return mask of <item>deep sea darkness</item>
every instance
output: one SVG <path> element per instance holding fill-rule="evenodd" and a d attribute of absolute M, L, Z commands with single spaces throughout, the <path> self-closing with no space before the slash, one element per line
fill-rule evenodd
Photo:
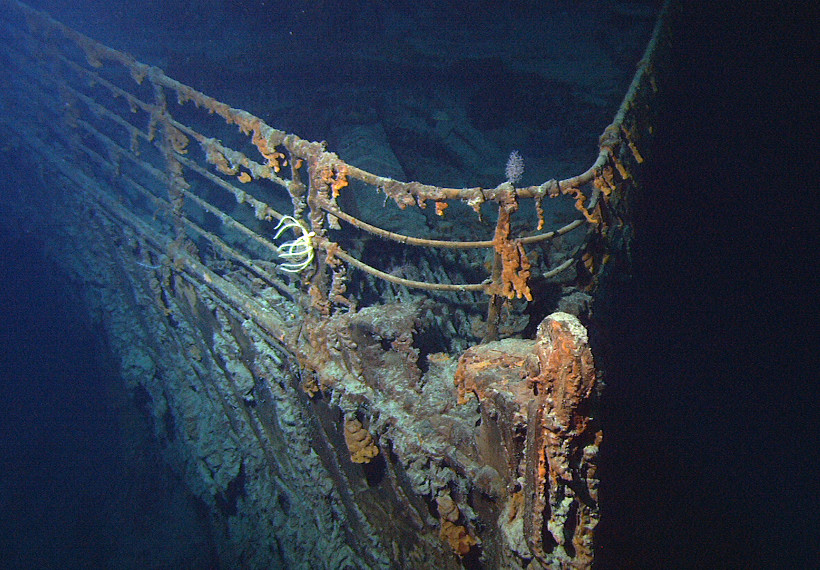
<path fill-rule="evenodd" d="M 818 405 L 817 330 L 810 307 L 817 295 L 817 252 L 810 243 L 817 233 L 818 178 L 810 173 L 817 157 L 803 161 L 807 148 L 815 149 L 817 133 L 805 115 L 817 113 L 804 103 L 807 70 L 816 65 L 808 44 L 812 19 L 783 3 L 759 13 L 745 3 L 742 8 L 686 3 L 674 47 L 675 85 L 659 101 L 665 111 L 656 129 L 659 141 L 647 174 L 647 195 L 637 205 L 633 279 L 612 292 L 600 317 L 601 356 L 608 373 L 602 413 L 605 436 L 601 458 L 602 521 L 598 529 L 597 567 L 607 569 L 648 568 L 819 568 L 818 433 L 815 409 Z M 0 434 L 0 568 L 99 568 L 121 544 L 120 530 L 186 512 L 191 524 L 167 547 L 178 552 L 208 544 L 192 498 L 181 497 L 172 475 L 162 471 L 151 484 L 146 480 L 151 459 L 130 466 L 119 456 L 123 435 L 110 402 L 117 401 L 115 368 L 78 295 L 28 235 L 2 233 L 0 247 Z M 179 511 L 136 499 L 178 496 Z M 127 513 L 136 521 L 111 520 Z M 814 289 L 803 285 L 805 276 L 813 279 Z M 9 165 L 4 154 L 0 177 Z"/>
<path fill-rule="evenodd" d="M 607 316 L 613 354 L 605 400 L 601 522 L 597 561 L 602 568 L 819 568 L 817 474 L 820 463 L 816 407 L 818 403 L 817 326 L 810 309 L 817 294 L 817 218 L 808 213 L 817 197 L 816 159 L 805 148 L 814 137 L 802 85 L 810 59 L 809 40 L 814 34 L 803 15 L 787 4 L 763 10 L 692 3 L 685 9 L 674 51 L 676 83 L 661 103 L 665 112 L 658 131 L 657 159 L 649 167 L 646 199 L 636 217 L 635 275 L 621 297 L 608 300 L 616 309 Z"/>

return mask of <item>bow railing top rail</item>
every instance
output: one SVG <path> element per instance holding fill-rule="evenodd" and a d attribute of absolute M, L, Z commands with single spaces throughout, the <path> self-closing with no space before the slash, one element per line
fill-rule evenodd
<path fill-rule="evenodd" d="M 152 214 L 154 223 L 173 230 L 178 246 L 192 250 L 191 235 L 205 240 L 217 255 L 228 257 L 293 297 L 294 289 L 307 288 L 310 306 L 327 315 L 337 306 L 356 306 L 347 295 L 347 265 L 397 285 L 441 292 L 488 294 L 491 309 L 500 299 L 533 298 L 529 285 L 532 261 L 525 248 L 583 227 L 599 235 L 618 218 L 610 204 L 629 180 L 632 165 L 644 161 L 638 148 L 644 126 L 629 119 L 642 94 L 653 89 L 653 52 L 659 36 L 660 20 L 621 107 L 599 139 L 599 152 L 591 167 L 576 176 L 517 188 L 509 180 L 494 187 L 451 188 L 391 179 L 356 167 L 326 149 L 325 143 L 309 141 L 275 128 L 251 113 L 232 107 L 166 75 L 163 71 L 100 43 L 15 0 L 0 0 L 21 26 L 8 25 L 16 35 L 18 66 L 25 79 L 42 87 L 41 106 L 69 127 L 49 141 L 70 153 L 81 153 L 87 173 L 104 177 L 119 193 L 117 199 L 131 210 Z M 414 236 L 382 227 L 348 211 L 340 204 L 343 193 L 372 191 L 373 187 L 402 210 L 434 204 L 435 219 L 444 218 L 450 205 L 460 203 L 482 216 L 482 210 L 494 204 L 495 228 L 492 238 L 473 241 Z M 484 265 L 490 274 L 471 282 L 451 283 L 445 274 L 435 281 L 414 279 L 372 266 L 348 249 L 356 246 L 346 234 L 354 230 L 405 245 L 467 251 L 486 248 L 493 258 Z M 570 196 L 579 214 L 576 220 L 546 232 L 543 199 Z M 538 222 L 533 232 L 514 231 L 512 218 L 525 200 L 532 200 Z M 581 245 L 565 258 L 539 274 L 550 279 L 580 261 Z M 483 266 L 473 258 L 465 258 L 474 268 Z M 239 128 L 228 133 L 225 124 Z M 477 275 L 472 268 L 461 275 Z"/>

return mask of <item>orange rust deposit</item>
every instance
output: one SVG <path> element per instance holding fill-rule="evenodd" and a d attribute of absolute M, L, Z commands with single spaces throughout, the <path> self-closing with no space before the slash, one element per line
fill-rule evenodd
<path fill-rule="evenodd" d="M 497 225 L 494 242 L 495 250 L 500 257 L 502 266 L 500 289 L 496 289 L 495 293 L 511 299 L 518 297 L 532 301 L 532 294 L 528 285 L 531 265 L 523 246 L 519 241 L 509 241 L 510 223 L 510 214 L 503 206 L 499 211 L 499 219 Z"/>
<path fill-rule="evenodd" d="M 597 224 L 601 221 L 588 211 L 588 210 L 584 205 L 587 200 L 586 196 L 583 193 L 580 188 L 574 188 L 571 193 L 576 198 L 575 205 L 576 209 L 582 213 L 588 222 L 593 224 Z"/>
<path fill-rule="evenodd" d="M 455 553 L 461 556 L 466 555 L 474 545 L 478 543 L 477 539 L 470 535 L 465 526 L 457 524 L 461 514 L 456 504 L 448 494 L 437 496 L 436 501 L 441 523 L 440 535 L 441 539 L 449 544 Z"/>
<path fill-rule="evenodd" d="M 465 556 L 471 549 L 478 542 L 475 537 L 471 536 L 465 527 L 446 520 L 442 520 L 440 534 L 442 540 L 448 543 L 456 554 L 460 556 Z"/>
<path fill-rule="evenodd" d="M 332 198 L 338 198 L 340 190 L 348 185 L 347 174 L 348 176 L 348 170 L 346 165 L 342 163 L 331 167 L 326 167 L 321 170 L 320 174 L 322 182 L 330 186 Z"/>
<path fill-rule="evenodd" d="M 345 440 L 349 451 L 351 461 L 354 463 L 369 463 L 379 452 L 378 447 L 374 444 L 373 439 L 369 432 L 364 428 L 359 420 L 355 419 L 350 419 L 345 422 L 344 429 Z"/>

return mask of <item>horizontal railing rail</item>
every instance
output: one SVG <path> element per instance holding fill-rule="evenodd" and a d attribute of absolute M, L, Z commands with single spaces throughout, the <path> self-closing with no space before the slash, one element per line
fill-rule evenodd
<path fill-rule="evenodd" d="M 69 151 L 81 153 L 128 194 L 119 198 L 135 207 L 148 202 L 165 216 L 179 243 L 193 236 L 210 242 L 212 247 L 290 295 L 294 287 L 275 274 L 298 274 L 314 309 L 329 315 L 334 306 L 355 306 L 355 301 L 345 297 L 348 265 L 392 284 L 431 291 L 483 293 L 490 296 L 488 321 L 498 320 L 498 306 L 503 299 L 533 299 L 529 284 L 533 265 L 526 249 L 585 227 L 591 235 L 600 235 L 613 221 L 610 199 L 631 176 L 625 162 L 642 163 L 635 131 L 626 121 L 641 91 L 652 85 L 652 55 L 659 35 L 657 28 L 615 118 L 600 137 L 600 150 L 592 165 L 579 175 L 519 188 L 508 181 L 494 187 L 451 188 L 392 179 L 355 167 L 326 149 L 324 143 L 312 142 L 272 127 L 257 116 L 225 104 L 124 53 L 101 44 L 16 0 L 1 0 L 0 4 L 26 24 L 16 27 L 8 21 L 8 33 L 15 34 L 19 69 L 53 99 L 48 107 L 71 131 L 58 139 Z M 377 226 L 345 210 L 338 200 L 354 181 L 382 194 L 402 210 L 434 203 L 436 214 L 443 218 L 451 202 L 463 202 L 481 218 L 483 205 L 493 203 L 498 210 L 492 239 L 456 240 L 413 236 Z M 455 283 L 410 279 L 373 266 L 342 246 L 350 229 L 406 246 L 452 250 L 486 249 L 493 253 L 488 276 L 475 283 Z M 581 217 L 556 229 L 544 232 L 545 216 L 541 201 L 569 195 Z M 534 235 L 513 232 L 513 217 L 524 200 L 532 200 L 538 220 Z M 582 262 L 583 238 L 564 257 L 538 273 L 548 280 Z M 225 131 L 205 132 L 214 128 L 210 117 L 217 117 L 246 137 L 245 147 L 257 149 L 257 158 L 225 142 Z M 221 228 L 208 227 L 207 215 L 218 221 Z M 295 239 L 276 244 L 291 233 Z M 287 194 L 275 195 L 274 188 L 282 188 Z"/>

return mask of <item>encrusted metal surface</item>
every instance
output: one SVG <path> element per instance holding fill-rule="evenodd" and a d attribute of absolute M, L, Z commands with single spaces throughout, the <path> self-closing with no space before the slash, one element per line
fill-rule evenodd
<path fill-rule="evenodd" d="M 599 517 L 596 459 L 603 432 L 595 417 L 600 384 L 586 329 L 577 316 L 556 311 L 540 321 L 534 339 L 504 338 L 524 331 L 535 286 L 563 288 L 562 305 L 582 316 L 608 261 L 628 251 L 627 193 L 636 187 L 635 175 L 652 132 L 648 105 L 655 90 L 656 45 L 663 42 L 660 24 L 620 111 L 602 136 L 592 167 L 576 176 L 519 189 L 511 179 L 493 188 L 449 188 L 394 180 L 353 167 L 317 143 L 274 129 L 255 116 L 215 100 L 122 53 L 102 45 L 13 0 L 3 0 L 4 63 L 10 69 L 3 121 L 22 153 L 38 163 L 43 191 L 19 200 L 19 219 L 48 228 L 45 244 L 83 285 L 121 363 L 121 375 L 133 393 L 143 394 L 168 461 L 209 510 L 225 567 L 354 568 L 585 568 L 594 561 L 594 533 Z M 452 214 L 462 220 L 459 236 L 478 227 L 481 216 L 493 216 L 494 234 L 447 240 L 444 230 L 422 237 L 367 223 L 346 191 L 382 193 L 394 214 L 420 217 L 428 227 Z M 361 259 L 376 240 L 391 240 L 402 250 L 403 266 L 378 268 Z M 544 231 L 543 200 L 557 200 L 570 195 L 577 219 Z M 522 232 L 522 205 L 531 200 L 536 229 Z M 253 158 L 224 141 L 241 139 L 260 156 Z M 424 296 L 408 296 L 404 287 L 422 289 Z"/>

